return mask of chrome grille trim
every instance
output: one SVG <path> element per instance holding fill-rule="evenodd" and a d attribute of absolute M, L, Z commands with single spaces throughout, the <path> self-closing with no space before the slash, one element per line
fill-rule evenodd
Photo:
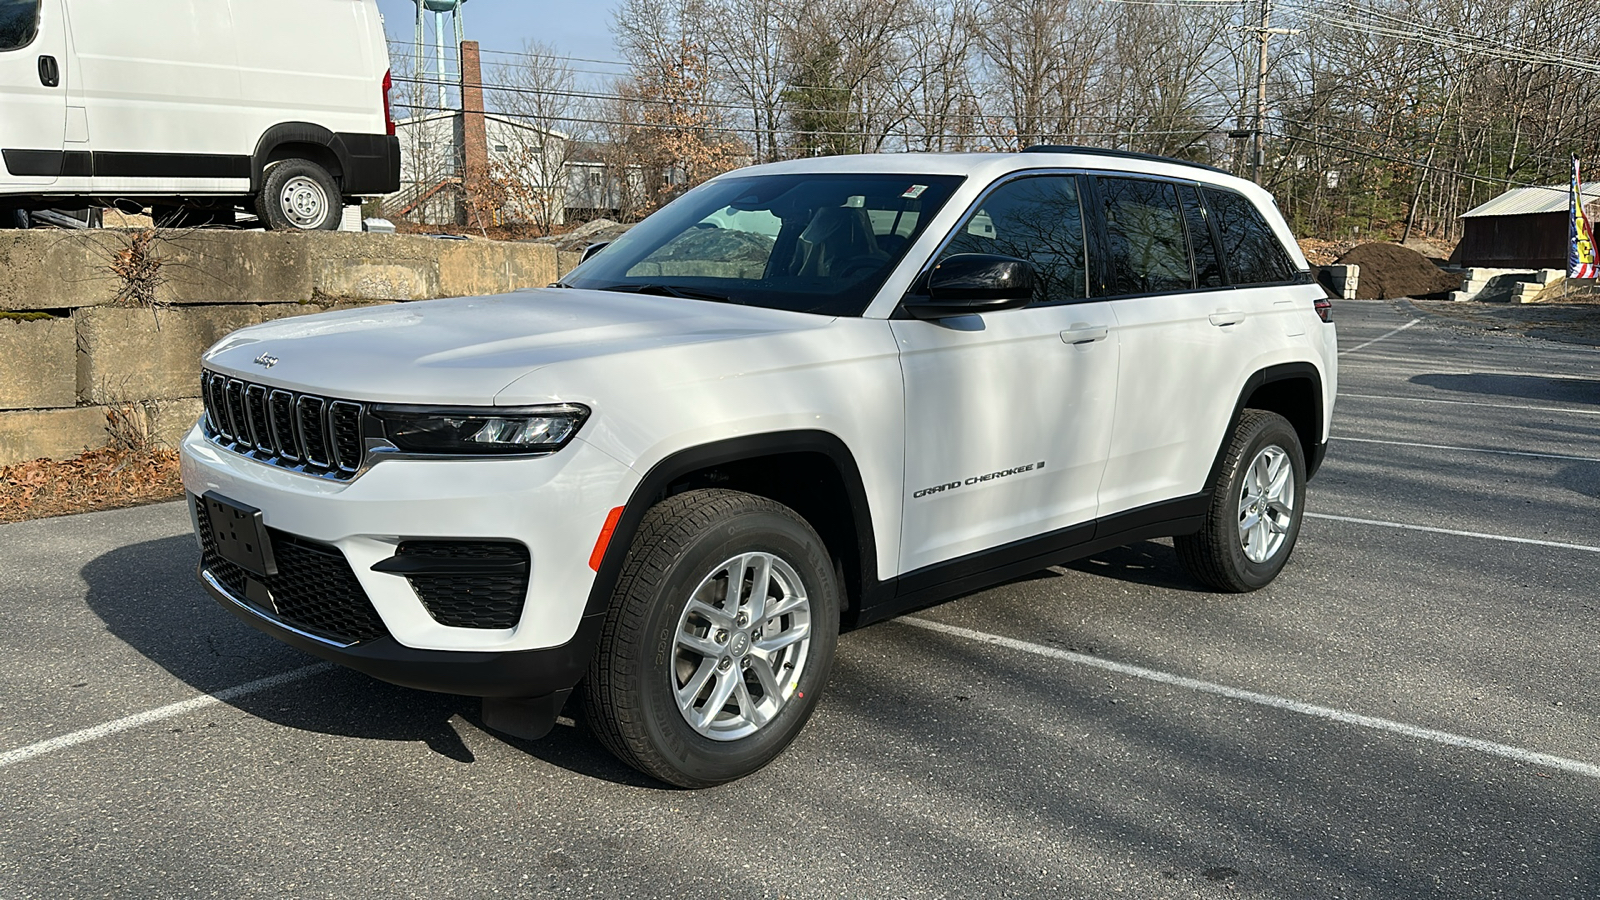
<path fill-rule="evenodd" d="M 228 379 L 225 388 L 226 406 L 231 425 L 231 432 L 237 442 L 248 444 L 254 443 L 244 405 L 244 383 L 237 379 Z"/>
<path fill-rule="evenodd" d="M 366 414 L 364 404 L 293 391 L 203 371 L 201 385 L 205 414 L 202 421 L 207 438 L 216 445 L 268 464 L 321 478 L 345 481 L 360 473 L 367 462 L 364 437 Z"/>
<path fill-rule="evenodd" d="M 255 448 L 268 453 L 273 452 L 273 436 L 268 419 L 266 405 L 267 389 L 259 384 L 248 384 L 245 389 L 245 405 Z"/>
<path fill-rule="evenodd" d="M 293 393 L 280 389 L 271 390 L 268 399 L 268 408 L 274 442 L 279 455 L 288 461 L 298 463 L 304 458 L 294 416 L 295 398 Z"/>
<path fill-rule="evenodd" d="M 362 406 L 348 401 L 332 401 L 328 406 L 328 442 L 333 451 L 332 459 L 341 471 L 354 474 L 360 467 L 363 454 L 362 427 Z"/>
<path fill-rule="evenodd" d="M 312 466 L 325 469 L 331 467 L 327 444 L 326 409 L 327 403 L 324 398 L 311 395 L 301 395 L 296 402 L 296 419 L 306 462 Z"/>

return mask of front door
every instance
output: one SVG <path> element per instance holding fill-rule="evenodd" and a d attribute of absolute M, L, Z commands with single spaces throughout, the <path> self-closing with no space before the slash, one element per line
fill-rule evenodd
<path fill-rule="evenodd" d="M 1085 250 L 1078 177 L 1068 173 L 1022 176 L 1004 182 L 982 197 L 935 259 L 961 253 L 997 253 L 1031 260 L 1041 277 L 1034 303 L 1024 308 L 934 321 L 896 320 L 890 322 L 900 347 L 906 404 L 905 498 L 900 573 L 1092 521 L 1096 514 L 1097 493 L 1109 445 L 1116 392 L 1118 345 L 1113 315 L 1106 302 L 1087 300 Z"/>
<path fill-rule="evenodd" d="M 5 0 L 0 3 L 0 154 L 4 161 L 0 187 L 50 185 L 61 175 L 65 126 L 67 78 L 66 25 L 60 0 Z"/>

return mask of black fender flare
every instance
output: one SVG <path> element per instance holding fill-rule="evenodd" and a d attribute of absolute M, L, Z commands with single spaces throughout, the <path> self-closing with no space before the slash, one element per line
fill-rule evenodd
<path fill-rule="evenodd" d="M 340 176 L 350 170 L 350 154 L 343 140 L 335 133 L 323 126 L 304 122 L 290 122 L 275 125 L 266 130 L 258 141 L 251 159 L 251 192 L 256 193 L 261 189 L 266 161 L 274 149 L 286 143 L 302 143 L 320 145 L 330 150 L 338 161 L 341 169 L 341 173 L 331 173 Z"/>
<path fill-rule="evenodd" d="M 849 499 L 857 538 L 862 590 L 870 590 L 877 584 L 876 543 L 865 487 L 852 452 L 839 436 L 821 430 L 797 430 L 741 436 L 687 448 L 668 455 L 649 470 L 632 491 L 608 543 L 583 611 L 585 620 L 603 618 L 630 547 L 645 514 L 673 483 L 698 470 L 748 459 L 799 453 L 815 453 L 827 457 L 836 467 Z"/>
<path fill-rule="evenodd" d="M 1270 366 L 1257 371 L 1248 377 L 1238 394 L 1233 412 L 1218 447 L 1206 484 L 1207 492 L 1215 484 L 1231 437 L 1237 428 L 1249 398 L 1264 385 L 1280 381 L 1305 379 L 1311 382 L 1313 389 L 1313 421 L 1320 431 L 1323 423 L 1323 382 L 1321 372 L 1311 362 L 1295 362 Z M 1325 455 L 1327 443 L 1326 438 L 1321 441 L 1303 447 L 1308 481 L 1313 477 Z"/>

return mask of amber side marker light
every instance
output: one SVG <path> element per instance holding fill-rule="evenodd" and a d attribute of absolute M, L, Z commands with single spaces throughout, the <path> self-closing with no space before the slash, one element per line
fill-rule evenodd
<path fill-rule="evenodd" d="M 620 506 L 611 510 L 598 536 L 596 543 L 589 559 L 589 565 L 592 570 L 598 572 L 607 548 L 622 514 L 625 508 Z"/>

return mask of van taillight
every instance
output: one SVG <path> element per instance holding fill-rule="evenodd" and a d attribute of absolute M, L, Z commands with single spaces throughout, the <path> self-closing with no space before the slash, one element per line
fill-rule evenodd
<path fill-rule="evenodd" d="M 396 124 L 393 116 L 390 96 L 392 88 L 392 79 L 390 71 L 386 71 L 382 81 L 383 105 L 386 124 L 386 133 L 392 136 L 396 134 Z"/>
<path fill-rule="evenodd" d="M 1314 301 L 1314 309 L 1319 318 L 1324 322 L 1331 322 L 1332 316 L 1332 304 L 1330 299 L 1326 298 L 1321 298 Z"/>

